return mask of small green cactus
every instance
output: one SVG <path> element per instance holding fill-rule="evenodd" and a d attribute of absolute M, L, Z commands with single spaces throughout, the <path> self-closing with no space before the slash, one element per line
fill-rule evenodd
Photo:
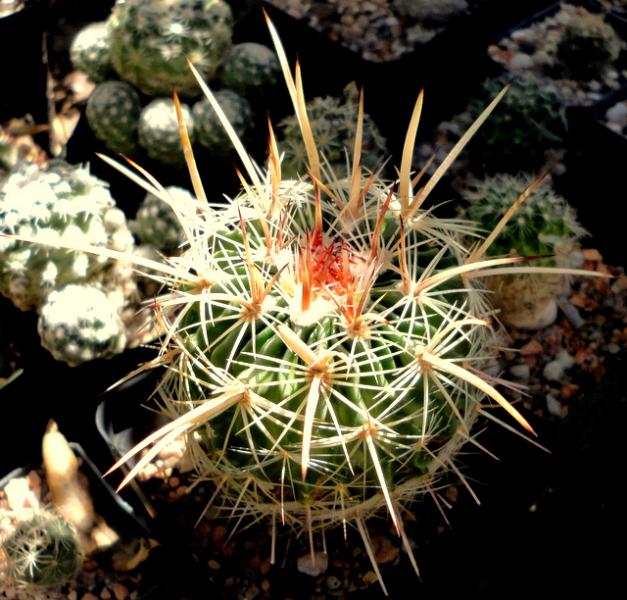
<path fill-rule="evenodd" d="M 542 87 L 534 78 L 517 78 L 511 81 L 511 87 L 488 121 L 482 126 L 474 137 L 471 146 L 470 160 L 476 170 L 488 169 L 493 173 L 540 169 L 544 164 L 546 151 L 563 146 L 566 134 L 565 111 L 556 94 Z M 473 120 L 482 112 L 485 107 L 508 83 L 505 76 L 487 80 L 483 83 L 481 96 L 470 101 L 469 112 Z"/>
<path fill-rule="evenodd" d="M 104 142 L 111 151 L 127 154 L 133 154 L 137 148 L 137 133 L 141 107 L 138 95 L 134 88 L 128 84 L 120 81 L 106 81 L 96 86 L 88 100 L 86 110 L 86 115 L 88 122 L 96 137 Z"/>
<path fill-rule="evenodd" d="M 53 161 L 44 169 L 34 165 L 19 165 L 0 188 L 0 232 L 44 239 L 53 245 L 56 241 L 74 244 L 88 244 L 126 252 L 132 250 L 133 239 L 123 214 L 116 206 L 105 183 L 92 175 L 85 168 L 72 166 L 62 161 Z M 49 293 L 68 284 L 101 281 L 112 263 L 106 257 L 42 245 L 35 245 L 0 236 L 0 291 L 22 310 L 41 307 Z"/>
<path fill-rule="evenodd" d="M 280 66 L 275 54 L 270 48 L 261 44 L 249 42 L 234 45 L 222 67 L 220 74 L 220 80 L 223 86 L 245 96 L 256 93 L 259 89 L 275 85 L 280 74 Z"/>
<path fill-rule="evenodd" d="M 0 546 L 6 562 L 6 573 L 10 579 L 22 585 L 37 588 L 47 588 L 56 586 L 74 577 L 80 566 L 81 562 L 76 536 L 72 528 L 62 517 L 46 512 L 38 512 L 30 519 L 18 523 L 15 529 Z"/>
<path fill-rule="evenodd" d="M 232 152 L 232 145 L 214 110 L 206 99 L 201 99 L 193 106 L 193 114 L 198 142 L 209 150 L 213 156 L 225 156 Z M 247 100 L 233 91 L 226 89 L 214 93 L 221 107 L 239 136 L 243 138 L 251 127 L 252 115 L 252 108 Z"/>
<path fill-rule="evenodd" d="M 582 81 L 587 81 L 596 77 L 616 60 L 623 44 L 620 38 L 612 26 L 605 22 L 603 16 L 587 12 L 582 14 L 565 28 L 555 47 L 555 62 L 553 69 L 557 76 Z"/>
<path fill-rule="evenodd" d="M 138 129 L 139 144 L 146 150 L 149 157 L 167 165 L 179 166 L 184 164 L 184 158 L 179 131 L 179 127 L 174 102 L 168 98 L 156 98 L 143 108 L 140 115 Z M 181 107 L 189 136 L 192 141 L 195 136 L 195 130 L 193 117 L 191 111 L 187 105 L 181 103 Z"/>
<path fill-rule="evenodd" d="M 166 252 L 171 252 L 178 249 L 185 240 L 185 235 L 179 220 L 174 211 L 168 204 L 154 194 L 148 193 L 138 209 L 135 220 L 131 222 L 131 227 L 141 244 L 149 245 L 158 250 Z M 194 210 L 194 199 L 190 192 L 177 186 L 170 186 L 165 188 L 171 199 L 172 204 L 176 205 L 179 210 Z"/>
<path fill-rule="evenodd" d="M 42 345 L 58 360 L 73 366 L 99 358 L 107 358 L 123 351 L 127 343 L 125 326 L 120 315 L 121 306 L 97 287 L 90 285 L 78 285 L 72 284 L 49 294 L 41 310 L 38 322 L 38 330 Z"/>
<path fill-rule="evenodd" d="M 70 57 L 74 67 L 86 73 L 93 82 L 99 83 L 111 78 L 114 72 L 110 54 L 110 33 L 107 22 L 96 22 L 88 25 L 77 33 L 70 47 Z"/>
<path fill-rule="evenodd" d="M 347 152 L 353 149 L 358 108 L 358 93 L 355 84 L 349 84 L 344 91 L 344 98 L 328 97 L 318 97 L 307 103 L 307 110 L 314 136 L 323 159 L 340 175 L 348 173 L 350 169 L 347 165 Z M 304 175 L 306 166 L 306 152 L 305 145 L 301 136 L 298 121 L 295 116 L 289 116 L 280 123 L 282 146 L 285 155 L 282 166 L 284 173 L 288 176 Z M 365 112 L 363 126 L 363 145 L 362 164 L 369 169 L 374 169 L 381 165 L 386 151 L 385 141 L 371 117 Z"/>
<path fill-rule="evenodd" d="M 500 233 L 488 252 L 492 256 L 505 255 L 546 257 L 533 263 L 539 266 L 572 267 L 579 239 L 587 233 L 578 222 L 573 208 L 547 184 L 534 191 Z M 501 317 L 506 323 L 522 328 L 538 328 L 546 326 L 555 319 L 557 312 L 555 297 L 568 289 L 568 279 L 558 274 L 529 274 L 498 276 L 485 281 L 494 293 L 493 302 L 501 311 Z M 505 212 L 529 186 L 533 180 L 530 175 L 520 174 L 516 176 L 501 174 L 480 181 L 462 194 L 468 203 L 461 215 L 476 222 L 487 231 L 493 230 Z"/>
<path fill-rule="evenodd" d="M 111 59 L 120 78 L 134 85 L 145 94 L 151 96 L 170 96 L 174 88 L 182 96 L 193 96 L 199 93 L 198 85 L 188 67 L 187 58 L 205 78 L 211 79 L 231 48 L 232 16 L 230 6 L 222 0 L 183 0 L 163 2 L 152 2 L 148 0 L 117 0 L 108 19 L 111 33 Z"/>

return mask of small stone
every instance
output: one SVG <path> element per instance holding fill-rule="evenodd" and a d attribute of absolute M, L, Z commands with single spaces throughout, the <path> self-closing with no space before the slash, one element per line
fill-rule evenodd
<path fill-rule="evenodd" d="M 315 577 L 325 572 L 328 567 L 328 555 L 322 552 L 316 551 L 312 556 L 310 552 L 298 558 L 297 563 L 297 568 L 299 572 Z"/>
<path fill-rule="evenodd" d="M 594 249 L 582 249 L 582 253 L 584 260 L 588 261 L 597 262 L 602 262 L 603 258 L 599 251 L 593 248 Z"/>
<path fill-rule="evenodd" d="M 524 355 L 530 355 L 539 354 L 543 351 L 543 347 L 541 343 L 534 339 L 524 345 L 520 348 L 520 352 Z"/>
<path fill-rule="evenodd" d="M 341 582 L 339 578 L 333 575 L 331 575 L 326 578 L 326 585 L 329 590 L 333 591 L 338 590 L 341 586 Z"/>
<path fill-rule="evenodd" d="M 563 366 L 565 370 L 570 369 L 574 364 L 574 359 L 572 355 L 565 350 L 561 349 L 556 355 L 555 359 Z"/>
<path fill-rule="evenodd" d="M 81 600 L 98 600 L 98 597 L 93 594 L 89 592 L 87 592 L 81 596 Z"/>
<path fill-rule="evenodd" d="M 553 360 L 545 365 L 543 372 L 543 376 L 550 381 L 560 381 L 564 373 L 565 368 L 561 362 L 557 360 Z"/>
<path fill-rule="evenodd" d="M 210 559 L 208 562 L 208 568 L 214 571 L 216 571 L 220 569 L 221 568 L 221 564 L 217 561 L 214 559 Z"/>
<path fill-rule="evenodd" d="M 398 547 L 393 544 L 386 536 L 374 536 L 372 540 L 374 547 L 375 560 L 377 564 L 384 564 L 393 562 L 398 558 L 400 551 Z"/>
<path fill-rule="evenodd" d="M 125 600 L 129 594 L 129 590 L 127 586 L 123 584 L 119 583 L 114 583 L 112 586 L 112 590 L 116 600 Z"/>
<path fill-rule="evenodd" d="M 509 370 L 513 377 L 517 378 L 517 379 L 525 381 L 529 379 L 530 375 L 530 369 L 528 364 L 514 364 Z"/>
<path fill-rule="evenodd" d="M 561 403 L 553 396 L 550 394 L 546 394 L 546 401 L 547 409 L 551 415 L 561 417 L 563 416 L 563 411 Z"/>
<path fill-rule="evenodd" d="M 510 70 L 521 70 L 528 69 L 532 68 L 534 64 L 533 60 L 530 55 L 520 52 L 516 52 L 511 58 L 509 65 Z"/>
<path fill-rule="evenodd" d="M 621 349 L 619 345 L 614 342 L 612 342 L 607 345 L 607 351 L 611 354 L 615 354 L 619 353 Z"/>
<path fill-rule="evenodd" d="M 100 593 L 100 598 L 103 600 L 110 600 L 112 596 L 111 591 L 107 588 L 103 588 L 101 592 Z"/>
<path fill-rule="evenodd" d="M 263 579 L 260 585 L 263 592 L 268 592 L 271 586 L 271 585 L 268 579 Z"/>
<path fill-rule="evenodd" d="M 371 585 L 378 581 L 378 578 L 375 572 L 371 570 L 369 570 L 363 575 L 362 579 L 367 585 Z"/>

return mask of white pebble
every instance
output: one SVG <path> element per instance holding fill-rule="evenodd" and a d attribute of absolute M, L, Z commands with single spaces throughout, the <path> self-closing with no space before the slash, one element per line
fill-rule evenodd
<path fill-rule="evenodd" d="M 310 552 L 298 558 L 297 563 L 297 568 L 299 572 L 315 577 L 325 572 L 328 567 L 328 555 L 317 550 L 312 556 Z"/>
<path fill-rule="evenodd" d="M 534 64 L 532 59 L 530 55 L 520 52 L 513 55 L 509 63 L 510 69 L 514 70 L 523 69 L 527 69 L 532 68 Z"/>

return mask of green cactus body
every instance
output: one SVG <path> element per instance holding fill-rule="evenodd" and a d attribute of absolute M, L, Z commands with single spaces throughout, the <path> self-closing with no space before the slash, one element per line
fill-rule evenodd
<path fill-rule="evenodd" d="M 232 153 L 232 146 L 228 136 L 224 130 L 217 115 L 214 110 L 206 99 L 202 99 L 193 106 L 193 113 L 198 142 L 209 150 L 213 156 L 224 156 Z M 251 127 L 252 113 L 252 108 L 247 100 L 233 91 L 224 89 L 215 93 L 217 100 L 239 137 L 243 137 Z"/>
<path fill-rule="evenodd" d="M 12 534 L 0 546 L 5 557 L 7 576 L 20 584 L 37 588 L 54 587 L 72 578 L 77 572 L 81 562 L 76 537 L 72 528 L 62 517 L 49 513 L 40 512 L 34 515 L 31 519 L 18 523 Z"/>
<path fill-rule="evenodd" d="M 23 310 L 40 307 L 50 292 L 71 283 L 82 283 L 102 280 L 112 263 L 107 258 L 89 253 L 77 252 L 54 247 L 55 242 L 86 244 L 127 252 L 132 250 L 133 239 L 123 214 L 116 206 L 104 182 L 90 175 L 85 168 L 72 166 L 62 161 L 53 161 L 43 170 L 35 165 L 23 165 L 13 172 L 0 189 L 0 231 L 45 240 L 51 245 L 31 244 L 7 238 L 0 238 L 0 292 L 11 299 L 14 304 Z"/>
<path fill-rule="evenodd" d="M 135 220 L 131 224 L 133 231 L 138 238 L 141 244 L 145 244 L 162 251 L 173 251 L 180 247 L 185 240 L 185 235 L 179 220 L 171 207 L 155 195 L 148 193 L 142 202 L 137 212 Z M 193 196 L 185 189 L 174 186 L 170 186 L 165 189 L 172 199 L 172 203 L 179 208 L 194 207 L 195 202 Z"/>
<path fill-rule="evenodd" d="M 517 172 L 523 169 L 531 170 L 542 167 L 546 151 L 563 145 L 566 133 L 566 123 L 564 110 L 557 96 L 539 85 L 536 80 L 529 78 L 517 78 L 511 81 L 511 86 L 498 107 L 472 140 L 472 153 L 471 158 L 474 163 L 481 162 L 478 167 L 495 172 Z M 508 82 L 506 77 L 484 81 L 481 97 L 472 100 L 469 109 L 473 120 L 482 112 L 485 107 L 504 87 Z"/>
<path fill-rule="evenodd" d="M 313 131 L 320 153 L 325 161 L 340 175 L 345 175 L 351 170 L 346 161 L 346 151 L 353 148 L 358 110 L 358 95 L 356 86 L 352 83 L 345 90 L 343 99 L 332 97 L 318 97 L 307 103 L 307 110 Z M 282 169 L 286 176 L 293 177 L 304 174 L 306 167 L 306 149 L 300 133 L 298 121 L 295 116 L 289 116 L 280 123 L 282 143 L 282 149 L 285 153 Z M 373 169 L 381 165 L 386 152 L 385 141 L 374 122 L 369 115 L 364 113 L 362 163 L 366 168 Z"/>
<path fill-rule="evenodd" d="M 99 83 L 111 78 L 114 72 L 110 54 L 110 33 L 107 22 L 97 22 L 89 25 L 82 29 L 75 37 L 70 47 L 70 57 L 74 67 L 86 73 L 93 82 Z"/>
<path fill-rule="evenodd" d="M 577 221 L 575 212 L 565 199 L 554 192 L 551 187 L 546 185 L 535 190 L 518 210 L 514 218 L 510 220 L 490 248 L 489 255 L 504 255 L 548 257 L 532 263 L 539 266 L 573 267 L 573 252 L 578 248 L 578 241 L 586 232 Z M 501 311 L 501 318 L 509 324 L 523 328 L 540 328 L 552 322 L 557 315 L 556 296 L 568 289 L 568 279 L 558 274 L 501 275 L 486 279 L 486 284 L 494 292 L 493 302 Z M 487 231 L 494 229 L 501 217 L 532 182 L 532 176 L 521 174 L 515 176 L 501 174 L 481 181 L 463 194 L 469 205 L 461 214 L 476 222 Z"/>
<path fill-rule="evenodd" d="M 152 96 L 170 96 L 174 88 L 181 96 L 193 96 L 199 94 L 199 89 L 186 61 L 186 56 L 205 78 L 211 79 L 231 48 L 232 20 L 231 8 L 222 0 L 169 0 L 157 3 L 146 0 L 117 0 L 109 19 L 111 34 L 111 56 L 114 67 L 122 79 L 136 86 L 145 94 Z"/>
<path fill-rule="evenodd" d="M 248 96 L 256 90 L 276 84 L 280 73 L 280 66 L 275 54 L 271 49 L 261 44 L 249 42 L 234 45 L 222 67 L 220 74 L 220 79 L 224 87 L 231 89 L 244 96 Z"/>
<path fill-rule="evenodd" d="M 99 358 L 106 358 L 122 352 L 126 345 L 125 326 L 120 316 L 121 306 L 95 286 L 70 284 L 60 290 L 50 293 L 41 310 L 38 323 L 38 330 L 42 345 L 58 360 L 73 366 Z"/>
<path fill-rule="evenodd" d="M 139 143 L 146 151 L 149 157 L 167 165 L 178 166 L 184 165 L 184 158 L 175 106 L 173 100 L 166 98 L 157 98 L 144 107 L 140 115 L 138 130 Z M 189 138 L 193 141 L 195 137 L 195 125 L 191 110 L 183 103 L 181 107 Z"/>
<path fill-rule="evenodd" d="M 133 154 L 137 148 L 137 132 L 141 109 L 138 95 L 132 86 L 120 81 L 106 81 L 97 85 L 87 101 L 86 114 L 88 122 L 96 137 L 104 142 L 111 151 L 129 154 Z"/>
<path fill-rule="evenodd" d="M 574 79 L 580 81 L 587 81 L 599 76 L 600 73 L 617 59 L 623 43 L 618 35 L 602 16 L 591 13 L 585 13 L 566 27 L 558 41 L 555 48 L 555 61 L 554 69 L 559 76 Z"/>

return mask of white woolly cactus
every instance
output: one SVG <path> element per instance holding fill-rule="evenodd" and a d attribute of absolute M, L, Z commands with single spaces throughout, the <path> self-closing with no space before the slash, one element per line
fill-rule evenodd
<path fill-rule="evenodd" d="M 110 32 L 107 22 L 96 22 L 88 25 L 77 33 L 70 47 L 70 57 L 74 67 L 86 73 L 93 82 L 98 83 L 109 79 L 114 72 L 110 54 Z"/>
<path fill-rule="evenodd" d="M 170 95 L 174 87 L 182 96 L 193 96 L 198 94 L 198 86 L 187 65 L 186 58 L 208 79 L 212 78 L 231 47 L 232 25 L 232 14 L 229 5 L 222 0 L 166 0 L 155 2 L 148 0 L 117 0 L 108 19 L 111 32 L 111 57 L 114 67 L 121 78 L 137 87 L 145 94 L 152 96 Z"/>
<path fill-rule="evenodd" d="M 196 137 L 199 143 L 208 149 L 213 156 L 224 156 L 232 152 L 232 145 L 215 111 L 206 98 L 197 102 L 193 108 L 193 113 Z M 228 119 L 238 136 L 243 137 L 251 127 L 252 109 L 249 102 L 243 97 L 231 90 L 225 89 L 214 93 L 223 112 L 227 115 Z"/>
<path fill-rule="evenodd" d="M 101 289 L 92 285 L 78 285 L 72 284 L 51 293 L 42 307 L 38 322 L 38 330 L 42 345 L 58 360 L 73 366 L 99 358 L 107 358 L 123 351 L 127 342 L 125 325 L 120 316 L 121 306 Z"/>
<path fill-rule="evenodd" d="M 269 47 L 253 42 L 245 42 L 233 46 L 220 71 L 220 80 L 224 87 L 231 89 L 245 96 L 253 93 L 260 88 L 273 85 L 277 82 L 280 72 L 280 67 L 276 56 Z"/>
<path fill-rule="evenodd" d="M 138 129 L 139 144 L 146 150 L 148 156 L 165 164 L 174 166 L 184 164 L 184 159 L 175 107 L 173 101 L 168 98 L 157 98 L 143 108 L 140 115 Z M 182 110 L 190 138 L 194 138 L 194 123 L 191 111 L 187 105 L 181 105 Z"/>
<path fill-rule="evenodd" d="M 135 220 L 130 223 L 131 227 L 141 244 L 145 244 L 162 251 L 173 251 L 180 247 L 185 241 L 185 234 L 175 213 L 169 205 L 156 195 L 148 192 L 138 209 Z M 170 196 L 171 202 L 184 209 L 195 210 L 195 199 L 186 189 L 175 186 L 170 186 L 165 189 Z"/>
<path fill-rule="evenodd" d="M 72 166 L 62 161 L 52 161 L 44 170 L 35 165 L 20 165 L 9 177 L 0 189 L 0 232 L 45 241 L 50 245 L 33 245 L 5 237 L 0 237 L 0 291 L 22 310 L 40 307 L 50 292 L 71 283 L 79 283 L 103 280 L 111 263 L 106 257 L 54 247 L 55 243 L 93 246 L 127 252 L 133 248 L 133 239 L 122 212 L 117 208 L 104 182 L 93 176 L 85 168 Z"/>
<path fill-rule="evenodd" d="M 493 256 L 502 255 L 544 257 L 533 262 L 541 267 L 538 272 L 521 275 L 500 275 L 484 280 L 493 293 L 493 302 L 500 311 L 500 318 L 507 323 L 518 327 L 532 329 L 544 327 L 554 321 L 557 315 L 556 297 L 568 290 L 568 279 L 557 272 L 542 273 L 542 267 L 568 267 L 576 266 L 580 238 L 586 235 L 586 231 L 578 222 L 574 210 L 563 197 L 555 193 L 550 185 L 539 186 L 535 185 L 523 204 L 503 228 L 490 247 L 488 254 Z M 460 214 L 476 222 L 487 231 L 495 230 L 502 216 L 533 182 L 533 177 L 528 174 L 511 175 L 500 174 L 478 182 L 462 194 L 469 204 Z"/>
<path fill-rule="evenodd" d="M 96 137 L 104 142 L 111 151 L 129 154 L 135 153 L 137 147 L 137 134 L 141 108 L 138 94 L 133 87 L 126 83 L 118 81 L 106 81 L 96 86 L 88 100 L 86 110 L 86 115 L 88 122 Z"/>

